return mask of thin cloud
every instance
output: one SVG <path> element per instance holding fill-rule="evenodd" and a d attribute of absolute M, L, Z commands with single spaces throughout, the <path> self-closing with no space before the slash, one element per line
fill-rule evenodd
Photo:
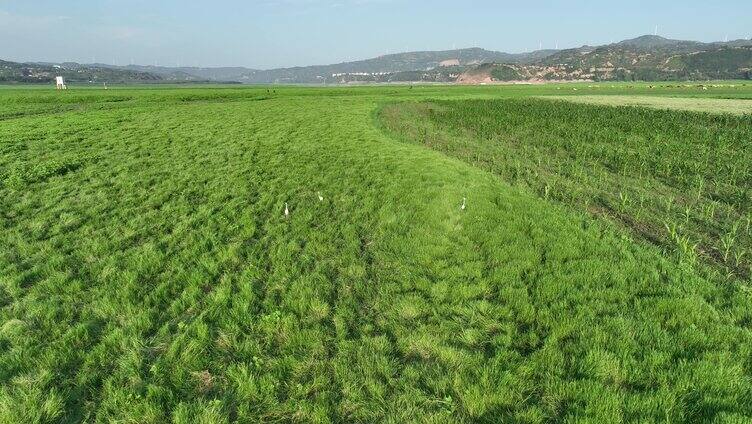
<path fill-rule="evenodd" d="M 121 41 L 142 40 L 149 40 L 159 36 L 160 34 L 154 31 L 143 28 L 123 25 L 118 25 L 116 26 L 108 26 L 100 27 L 98 32 L 110 39 Z"/>
<path fill-rule="evenodd" d="M 36 30 L 47 29 L 58 25 L 67 21 L 71 20 L 71 17 L 59 15 L 25 15 L 8 12 L 9 11 L 0 10 L 0 27 L 7 29 L 11 28 L 15 29 Z"/>

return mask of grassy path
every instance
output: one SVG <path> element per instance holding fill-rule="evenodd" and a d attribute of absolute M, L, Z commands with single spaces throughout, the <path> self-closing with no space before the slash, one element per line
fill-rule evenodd
<path fill-rule="evenodd" d="M 752 304 L 749 293 L 732 286 L 718 286 L 663 259 L 658 250 L 640 246 L 569 212 L 504 184 L 493 175 L 435 151 L 393 140 L 372 124 L 373 112 L 388 96 L 367 90 L 360 94 L 245 91 L 219 98 L 210 90 L 189 95 L 175 92 L 135 94 L 120 107 L 90 107 L 70 112 L 22 117 L 0 122 L 0 247 L 0 422 L 134 421 L 139 422 L 311 421 L 316 422 L 466 422 L 512 420 L 531 422 L 585 418 L 597 421 L 688 421 L 752 417 Z M 459 210 L 464 196 L 469 208 Z"/>

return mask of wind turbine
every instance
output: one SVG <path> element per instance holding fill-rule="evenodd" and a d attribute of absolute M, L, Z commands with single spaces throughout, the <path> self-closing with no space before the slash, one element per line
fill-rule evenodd
<path fill-rule="evenodd" d="M 654 35 L 656 36 L 658 35 L 658 31 L 659 27 L 658 25 L 655 25 Z"/>

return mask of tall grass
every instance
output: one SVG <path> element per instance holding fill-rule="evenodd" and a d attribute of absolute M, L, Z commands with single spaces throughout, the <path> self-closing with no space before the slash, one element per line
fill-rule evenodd
<path fill-rule="evenodd" d="M 377 104 L 397 98 L 499 96 L 505 89 L 386 87 L 348 90 L 268 89 L 108 90 L 63 112 L 56 96 L 34 90 L 0 91 L 0 109 L 19 95 L 50 110 L 0 121 L 0 416 L 0 423 L 69 422 L 484 422 L 619 421 L 652 422 L 744 421 L 752 418 L 752 312 L 750 294 L 736 285 L 720 285 L 664 258 L 658 249 L 631 240 L 564 207 L 512 187 L 487 172 L 429 149 L 390 138 L 372 124 Z M 532 172 L 523 156 L 510 164 L 521 176 Z M 550 198 L 559 199 L 564 182 L 548 180 Z M 624 189 L 626 208 L 641 198 Z M 582 169 L 561 164 L 561 172 L 582 173 Z M 124 102 L 107 102 L 112 95 L 132 97 Z M 534 162 L 554 166 L 541 154 Z"/>
<path fill-rule="evenodd" d="M 473 100 L 459 102 L 407 103 L 389 106 L 381 114 L 386 125 L 407 137 L 498 175 L 509 183 L 523 187 L 539 195 L 609 219 L 627 228 L 638 237 L 686 256 L 690 247 L 706 263 L 725 275 L 744 280 L 751 276 L 752 235 L 746 226 L 752 203 L 752 117 L 675 111 L 661 111 L 631 107 L 604 107 L 539 100 Z"/>

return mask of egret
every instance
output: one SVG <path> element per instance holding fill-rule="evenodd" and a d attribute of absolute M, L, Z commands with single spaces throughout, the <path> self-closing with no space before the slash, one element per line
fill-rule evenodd
<path fill-rule="evenodd" d="M 323 202 L 324 199 L 320 192 L 318 192 L 318 198 L 320 202 Z"/>
<path fill-rule="evenodd" d="M 290 214 L 287 202 L 286 201 L 285 206 L 284 214 L 286 218 L 289 217 Z"/>
<path fill-rule="evenodd" d="M 461 206 L 461 210 L 465 210 L 466 208 L 466 199 L 467 198 L 463 197 L 463 202 Z"/>

